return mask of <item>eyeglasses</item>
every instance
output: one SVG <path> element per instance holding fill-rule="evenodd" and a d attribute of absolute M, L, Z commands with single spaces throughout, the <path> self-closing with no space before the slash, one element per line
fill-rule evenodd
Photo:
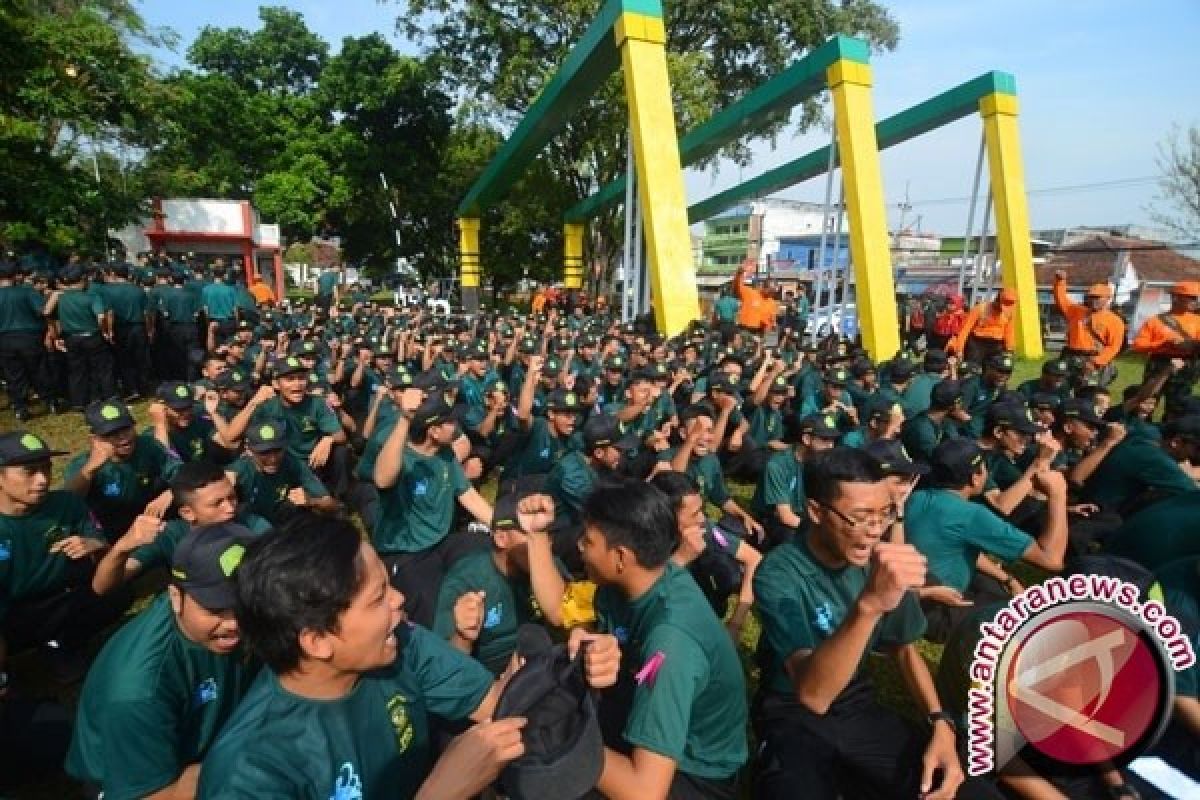
<path fill-rule="evenodd" d="M 813 501 L 830 511 L 845 523 L 851 531 L 863 531 L 878 528 L 887 528 L 897 520 L 898 516 L 896 509 L 892 508 L 881 515 L 873 516 L 865 516 L 857 518 L 851 517 L 832 506 L 818 501 Z"/>

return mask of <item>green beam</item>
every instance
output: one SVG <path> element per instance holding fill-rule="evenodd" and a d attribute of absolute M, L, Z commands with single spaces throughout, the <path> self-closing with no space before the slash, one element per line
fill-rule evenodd
<path fill-rule="evenodd" d="M 881 121 L 876 126 L 877 147 L 882 150 L 904 142 L 979 111 L 979 99 L 993 93 L 1016 95 L 1015 80 L 1011 74 L 993 71 L 986 73 Z M 749 198 L 763 197 L 825 173 L 829 162 L 829 146 L 825 146 L 806 155 L 768 171 L 757 177 L 715 195 L 689 207 L 689 224 L 703 221 Z"/>
<path fill-rule="evenodd" d="M 572 114 L 592 97 L 600 84 L 621 66 L 612 28 L 623 13 L 636 13 L 648 16 L 662 16 L 661 0 L 607 0 L 592 23 L 516 128 L 460 203 L 456 214 L 461 217 L 478 217 L 483 209 L 495 203 L 519 178 L 550 139 L 559 132 Z"/>
<path fill-rule="evenodd" d="M 827 68 L 835 62 L 844 59 L 869 64 L 869 45 L 860 39 L 838 35 L 828 40 L 769 81 L 763 84 L 688 133 L 680 141 L 681 164 L 685 166 L 700 161 L 762 126 L 771 115 L 788 111 L 801 102 L 825 89 Z M 620 202 L 626 192 L 625 176 L 621 176 L 565 212 L 566 222 L 581 222 Z"/>

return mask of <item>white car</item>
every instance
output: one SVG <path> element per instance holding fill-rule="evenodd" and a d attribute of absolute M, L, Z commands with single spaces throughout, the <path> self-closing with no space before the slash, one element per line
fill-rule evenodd
<path fill-rule="evenodd" d="M 836 332 L 847 338 L 852 338 L 857 335 L 859 326 L 856 303 L 847 303 L 844 308 L 835 305 L 832 310 L 832 319 L 829 308 L 813 310 L 810 314 L 805 327 L 805 334 L 810 335 L 815 334 L 820 338 L 827 336 L 831 332 Z"/>

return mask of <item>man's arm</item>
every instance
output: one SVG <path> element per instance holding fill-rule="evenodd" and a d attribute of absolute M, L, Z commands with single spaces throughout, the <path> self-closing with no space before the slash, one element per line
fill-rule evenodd
<path fill-rule="evenodd" d="M 1047 497 L 1046 519 L 1041 532 L 1021 556 L 1024 561 L 1052 572 L 1062 571 L 1068 538 L 1067 533 L 1067 490 L 1065 478 L 1059 472 L 1048 470 L 1039 473 L 1035 479 L 1035 486 Z"/>
<path fill-rule="evenodd" d="M 517 414 L 518 423 L 526 430 L 530 427 L 532 420 L 532 410 L 534 397 L 544 361 L 543 356 L 531 356 L 528 371 L 525 376 L 518 401 Z"/>
<path fill-rule="evenodd" d="M 1103 461 L 1126 436 L 1126 430 L 1124 426 L 1118 423 L 1110 423 L 1103 439 L 1086 454 L 1072 467 L 1067 471 L 1067 477 L 1072 485 L 1081 486 L 1088 480 Z"/>
<path fill-rule="evenodd" d="M 458 497 L 459 504 L 470 513 L 477 520 L 486 525 L 491 525 L 493 516 L 493 507 L 476 489 L 470 488 Z"/>
<path fill-rule="evenodd" d="M 381 491 L 393 487 L 401 474 L 403 463 L 403 452 L 407 443 L 409 423 L 412 413 L 419 404 L 421 392 L 417 390 L 405 390 L 401 400 L 400 415 L 393 430 L 389 435 L 380 451 L 376 461 L 373 476 L 376 485 Z"/>
<path fill-rule="evenodd" d="M 93 574 L 92 591 L 101 596 L 118 588 L 141 571 L 142 565 L 137 559 L 131 557 L 132 553 L 142 546 L 152 543 L 165 527 L 161 519 L 147 515 L 139 515 L 128 531 L 113 544 L 100 560 Z"/>
<path fill-rule="evenodd" d="M 65 488 L 69 491 L 82 497 L 86 497 L 90 491 L 91 483 L 95 475 L 112 457 L 114 450 L 113 445 L 97 437 L 93 436 L 91 440 L 91 446 L 88 457 L 80 469 L 65 482 Z"/>
<path fill-rule="evenodd" d="M 609 800 L 663 800 L 667 798 L 677 765 L 675 761 L 667 757 L 642 748 L 635 748 L 630 756 L 625 756 L 605 747 L 603 770 L 596 789 Z"/>
<path fill-rule="evenodd" d="M 954 728 L 944 720 L 934 722 L 931 739 L 922 759 L 923 773 L 920 789 L 922 797 L 931 800 L 951 800 L 965 777 L 957 756 Z M 893 649 L 892 656 L 902 675 L 912 697 L 927 714 L 941 712 L 942 708 L 926 663 L 914 644 L 910 643 Z M 941 771 L 941 780 L 937 787 L 933 788 L 933 776 L 936 769 Z"/>

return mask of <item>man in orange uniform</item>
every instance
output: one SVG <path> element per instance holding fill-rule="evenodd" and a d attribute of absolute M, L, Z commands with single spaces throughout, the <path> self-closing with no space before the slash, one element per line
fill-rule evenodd
<path fill-rule="evenodd" d="M 993 301 L 980 303 L 974 306 L 964 319 L 961 330 L 950 343 L 949 351 L 960 356 L 965 360 L 981 365 L 990 354 L 1013 350 L 1015 342 L 1014 308 L 1016 300 L 1015 290 L 1005 288 L 1001 290 Z"/>
<path fill-rule="evenodd" d="M 743 264 L 734 283 L 734 292 L 742 304 L 738 316 L 738 324 L 744 328 L 757 333 L 762 333 L 774 328 L 778 309 L 776 301 L 770 297 L 768 287 L 764 285 L 763 290 L 754 289 L 745 283 L 747 276 L 755 271 L 755 264 L 751 261 Z"/>
<path fill-rule="evenodd" d="M 1083 305 L 1071 302 L 1067 294 L 1066 271 L 1060 270 L 1055 273 L 1053 292 L 1056 305 L 1066 320 L 1066 343 L 1061 355 L 1070 364 L 1079 366 L 1078 372 L 1084 376 L 1099 371 L 1101 385 L 1107 385 L 1115 376 L 1115 368 L 1110 364 L 1120 351 L 1125 333 L 1125 322 L 1110 309 L 1113 292 L 1108 283 L 1097 283 L 1088 288 Z"/>
<path fill-rule="evenodd" d="M 1191 393 L 1200 374 L 1200 304 L 1200 281 L 1183 281 L 1175 284 L 1171 290 L 1171 310 L 1149 318 L 1138 332 L 1132 344 L 1132 349 L 1147 356 L 1143 383 L 1147 382 L 1151 376 L 1163 370 L 1169 370 L 1171 358 L 1185 358 L 1186 366 L 1168 378 L 1163 391 L 1166 402 L 1166 412 L 1169 417 Z"/>
<path fill-rule="evenodd" d="M 248 289 L 249 293 L 253 296 L 256 304 L 260 306 L 273 306 L 276 300 L 274 292 L 270 287 L 257 276 L 252 276 L 252 282 Z"/>

